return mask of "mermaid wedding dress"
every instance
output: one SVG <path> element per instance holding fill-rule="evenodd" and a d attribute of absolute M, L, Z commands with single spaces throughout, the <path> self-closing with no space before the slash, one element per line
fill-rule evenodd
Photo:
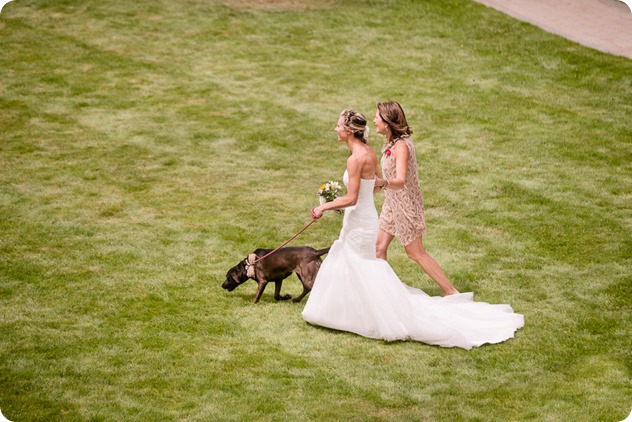
<path fill-rule="evenodd" d="M 473 293 L 464 293 L 443 297 L 433 297 L 420 290 L 403 284 L 387 262 L 376 257 L 375 245 L 378 229 L 378 215 L 374 204 L 373 193 L 374 180 L 361 179 L 359 196 L 356 206 L 346 208 L 339 239 L 335 241 L 321 267 L 302 314 L 304 319 L 311 324 L 355 333 L 365 337 L 389 341 L 402 340 L 414 340 L 433 345 L 470 349 L 486 343 L 498 343 L 513 337 L 516 330 L 524 325 L 524 315 L 514 313 L 509 305 L 491 304 L 473 301 Z M 348 177 L 346 171 L 343 180 L 347 185 Z"/>

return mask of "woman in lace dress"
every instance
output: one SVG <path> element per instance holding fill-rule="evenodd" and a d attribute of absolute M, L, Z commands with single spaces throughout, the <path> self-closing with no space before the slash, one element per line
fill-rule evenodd
<path fill-rule="evenodd" d="M 422 195 L 419 185 L 418 172 L 415 149 L 411 139 L 412 131 L 408 124 L 403 110 L 398 102 L 379 102 L 374 120 L 377 132 L 386 138 L 382 151 L 381 163 L 383 172 L 383 179 L 377 181 L 376 186 L 384 189 L 385 198 L 381 213 L 376 247 L 377 257 L 387 259 L 387 250 L 393 238 L 398 237 L 404 246 L 408 257 L 420 265 L 423 270 L 439 285 L 445 296 L 458 293 L 436 261 L 426 251 L 422 242 L 422 237 L 425 233 L 425 225 Z"/>
<path fill-rule="evenodd" d="M 400 340 L 415 340 L 429 344 L 469 349 L 487 343 L 498 343 L 513 337 L 516 330 L 524 325 L 523 315 L 515 314 L 509 305 L 498 305 L 473 301 L 472 293 L 456 294 L 444 297 L 431 297 L 422 291 L 403 284 L 386 261 L 376 257 L 376 242 L 378 230 L 378 216 L 374 201 L 375 174 L 379 172 L 377 156 L 366 142 L 366 120 L 363 115 L 352 110 L 344 110 L 340 116 L 336 129 L 339 142 L 345 142 L 351 153 L 347 161 L 343 180 L 347 188 L 347 194 L 312 209 L 312 218 L 320 218 L 325 211 L 346 208 L 339 238 L 334 242 L 320 268 L 302 314 L 304 319 L 311 324 L 354 333 L 367 337 L 389 341 Z"/>

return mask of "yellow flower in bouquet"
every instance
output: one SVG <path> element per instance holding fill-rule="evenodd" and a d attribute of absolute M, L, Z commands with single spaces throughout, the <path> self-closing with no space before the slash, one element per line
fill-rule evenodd
<path fill-rule="evenodd" d="M 339 183 L 334 181 L 329 181 L 321 186 L 318 191 L 319 196 L 325 199 L 325 202 L 330 202 L 340 196 L 341 187 Z"/>
<path fill-rule="evenodd" d="M 339 182 L 333 181 L 327 181 L 329 182 L 322 184 L 318 190 L 319 201 L 321 205 L 327 202 L 330 202 L 341 196 L 342 187 Z M 341 214 L 344 211 L 340 210 L 333 210 L 337 213 Z"/>

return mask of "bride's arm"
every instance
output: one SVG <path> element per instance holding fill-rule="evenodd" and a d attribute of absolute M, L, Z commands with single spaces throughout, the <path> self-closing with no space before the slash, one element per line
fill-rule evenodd
<path fill-rule="evenodd" d="M 379 163 L 380 162 L 376 160 L 375 173 L 375 181 L 374 188 L 373 192 L 376 193 L 380 191 L 383 188 L 384 182 L 382 178 L 382 175 Z"/>
<path fill-rule="evenodd" d="M 339 197 L 332 201 L 319 206 L 312 209 L 313 218 L 320 218 L 325 211 L 345 208 L 356 204 L 359 196 L 361 173 L 361 163 L 356 158 L 352 156 L 347 161 L 348 182 L 347 187 L 347 195 Z"/>

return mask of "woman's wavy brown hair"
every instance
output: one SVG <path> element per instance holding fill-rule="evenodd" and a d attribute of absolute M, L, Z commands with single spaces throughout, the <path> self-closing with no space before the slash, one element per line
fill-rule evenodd
<path fill-rule="evenodd" d="M 400 104 L 395 101 L 390 101 L 386 102 L 381 102 L 377 104 L 378 111 L 381 118 L 388 126 L 392 134 L 391 138 L 392 140 L 400 138 L 404 136 L 409 136 L 413 134 L 412 128 L 408 125 L 404 111 Z"/>

